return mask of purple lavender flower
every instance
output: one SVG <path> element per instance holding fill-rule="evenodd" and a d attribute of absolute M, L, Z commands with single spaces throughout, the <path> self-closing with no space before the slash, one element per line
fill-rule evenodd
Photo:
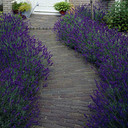
<path fill-rule="evenodd" d="M 1 60 L 0 67 L 0 108 L 0 112 L 2 116 L 0 120 L 1 123 L 7 128 L 13 127 L 16 128 L 27 128 L 33 125 L 33 124 L 37 125 L 38 123 L 39 108 L 37 100 L 40 98 L 35 95 L 38 93 L 39 87 L 39 80 L 41 79 L 45 80 L 48 76 L 49 72 L 49 66 L 53 64 L 51 59 L 52 55 L 51 53 L 47 51 L 47 47 L 42 45 L 42 42 L 29 35 L 28 23 L 27 22 L 23 22 L 19 17 L 11 15 L 12 14 L 5 14 L 2 16 L 0 16 L 3 20 L 4 21 L 0 21 L 0 62 Z M 3 109 L 7 111 L 2 111 Z M 2 127 L 1 125 L 0 123 L 0 127 Z M 36 105 L 33 104 L 35 103 Z"/>
<path fill-rule="evenodd" d="M 56 22 L 54 26 L 54 30 L 56 34 L 58 40 L 65 44 L 69 47 L 74 49 L 79 52 L 90 62 L 94 64 L 97 68 L 97 72 L 100 78 L 100 81 L 96 82 L 97 89 L 93 93 L 91 97 L 93 101 L 93 104 L 89 105 L 89 107 L 92 113 L 90 117 L 86 117 L 87 121 L 86 126 L 90 128 L 114 128 L 118 127 L 122 128 L 126 128 L 128 124 L 127 122 L 128 118 L 127 116 L 128 110 L 128 73 L 128 37 L 121 34 L 115 29 L 108 29 L 105 23 L 101 23 L 102 19 L 105 14 L 101 9 L 94 8 L 94 20 L 91 19 L 91 15 L 89 5 L 84 5 L 77 8 L 75 14 L 67 14 L 62 18 Z"/>

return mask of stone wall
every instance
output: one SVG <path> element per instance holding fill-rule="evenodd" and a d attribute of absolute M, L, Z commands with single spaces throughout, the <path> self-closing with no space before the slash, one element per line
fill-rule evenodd
<path fill-rule="evenodd" d="M 111 6 L 115 3 L 115 0 L 112 0 L 108 2 L 108 8 L 110 11 Z"/>
<path fill-rule="evenodd" d="M 87 4 L 90 3 L 90 0 L 68 0 L 76 6 L 83 4 Z"/>
<path fill-rule="evenodd" d="M 12 9 L 12 3 L 11 5 L 12 0 L 3 0 L 3 12 L 6 13 L 10 13 Z"/>
<path fill-rule="evenodd" d="M 103 2 L 101 6 L 103 5 L 104 8 L 109 9 L 110 9 L 110 8 L 115 1 L 116 0 L 92 0 L 94 2 L 95 1 L 96 2 L 100 1 L 98 2 L 102 1 Z M 76 6 L 83 4 L 89 4 L 90 2 L 90 0 L 68 0 Z M 97 3 L 96 5 L 98 6 Z"/>
<path fill-rule="evenodd" d="M 0 5 L 2 5 L 3 1 L 4 0 L 0 0 Z"/>

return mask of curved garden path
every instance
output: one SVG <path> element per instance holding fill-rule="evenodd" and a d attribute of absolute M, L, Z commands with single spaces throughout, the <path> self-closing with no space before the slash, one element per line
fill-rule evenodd
<path fill-rule="evenodd" d="M 36 29 L 36 30 L 31 29 L 33 30 L 30 31 L 32 35 L 34 35 L 42 41 L 44 45 L 48 46 L 48 50 L 49 52 L 50 50 L 53 55 L 52 59 L 54 64 L 50 67 L 50 75 L 47 80 L 48 86 L 44 88 L 42 87 L 44 83 L 42 81 L 40 93 L 41 97 L 40 101 L 41 113 L 41 117 L 40 119 L 42 126 L 35 128 L 83 128 L 84 126 L 85 118 L 83 114 L 88 114 L 89 112 L 88 106 L 91 101 L 90 95 L 95 87 L 95 84 L 94 79 L 98 78 L 95 73 L 91 68 L 91 65 L 87 62 L 85 60 L 80 54 L 69 48 L 58 41 L 56 41 L 55 34 L 50 30 L 52 29 L 44 30 L 43 31 L 43 27 L 47 28 L 47 26 L 42 26 L 41 30 Z M 47 21 L 44 21 L 48 18 L 54 19 L 52 17 L 57 20 L 57 17 L 53 16 L 42 16 L 38 15 L 37 18 L 42 20 L 38 21 L 39 25 Z M 52 27 L 53 25 L 53 21 L 47 20 L 49 26 Z M 34 15 L 29 19 L 34 22 Z M 36 28 L 38 28 L 38 24 L 36 24 Z M 34 28 L 34 23 L 33 26 Z"/>

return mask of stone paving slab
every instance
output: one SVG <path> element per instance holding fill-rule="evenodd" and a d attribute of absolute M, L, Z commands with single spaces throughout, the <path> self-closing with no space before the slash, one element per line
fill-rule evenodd
<path fill-rule="evenodd" d="M 60 19 L 60 16 L 50 15 L 45 15 L 37 14 L 39 15 L 35 14 L 37 15 L 33 14 L 32 14 L 30 18 L 29 18 L 25 20 L 29 20 L 31 24 L 28 26 L 32 29 L 45 29 L 43 30 L 48 29 L 54 28 L 53 27 L 54 23 L 59 19 Z"/>
<path fill-rule="evenodd" d="M 85 114 L 89 115 L 90 112 L 87 106 L 92 102 L 92 101 L 89 95 L 92 94 L 93 90 L 96 88 L 95 84 L 94 79 L 98 79 L 98 77 L 92 69 L 90 63 L 86 62 L 84 57 L 80 54 L 69 48 L 62 43 L 58 41 L 56 41 L 56 37 L 52 30 L 35 30 L 31 29 L 30 32 L 31 35 L 35 35 L 36 38 L 42 41 L 42 44 L 47 46 L 49 52 L 50 50 L 53 55 L 52 59 L 54 64 L 50 67 L 50 74 L 47 81 L 48 86 L 44 88 L 43 85 L 45 84 L 44 81 L 40 82 L 40 89 L 39 93 L 41 97 L 39 100 L 41 112 L 40 114 L 40 118 L 41 126 L 39 127 L 33 127 L 36 128 L 83 128 L 85 120 L 84 115 Z M 36 28 L 43 27 L 41 28 L 53 27 L 54 23 L 59 17 L 58 18 L 54 16 L 45 16 L 33 15 L 30 20 L 32 21 L 33 26 L 38 27 Z M 45 24 L 45 22 L 49 22 L 49 24 Z"/>

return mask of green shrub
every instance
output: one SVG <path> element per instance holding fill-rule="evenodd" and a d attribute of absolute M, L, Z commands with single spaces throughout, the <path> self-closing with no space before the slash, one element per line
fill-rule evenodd
<path fill-rule="evenodd" d="M 0 16 L 2 16 L 3 12 L 1 10 L 0 12 Z M 1 22 L 2 20 L 2 18 L 0 18 Z"/>
<path fill-rule="evenodd" d="M 117 31 L 127 31 L 128 33 L 128 8 L 127 4 L 128 2 L 124 1 L 120 2 L 117 2 L 114 4 L 113 5 L 109 12 L 104 16 L 104 19 L 107 24 L 109 28 L 115 28 L 119 30 Z"/>
<path fill-rule="evenodd" d="M 66 2 L 58 2 L 60 3 L 56 3 L 54 6 L 54 8 L 58 11 L 66 11 L 70 9 L 71 5 L 70 3 Z"/>
<path fill-rule="evenodd" d="M 12 10 L 14 11 L 19 9 L 19 7 L 24 3 L 20 2 L 19 4 L 16 2 L 15 1 L 12 5 Z"/>
<path fill-rule="evenodd" d="M 29 4 L 25 2 L 26 3 L 24 3 L 20 6 L 18 10 L 21 12 L 27 11 L 31 10 L 31 4 Z"/>

